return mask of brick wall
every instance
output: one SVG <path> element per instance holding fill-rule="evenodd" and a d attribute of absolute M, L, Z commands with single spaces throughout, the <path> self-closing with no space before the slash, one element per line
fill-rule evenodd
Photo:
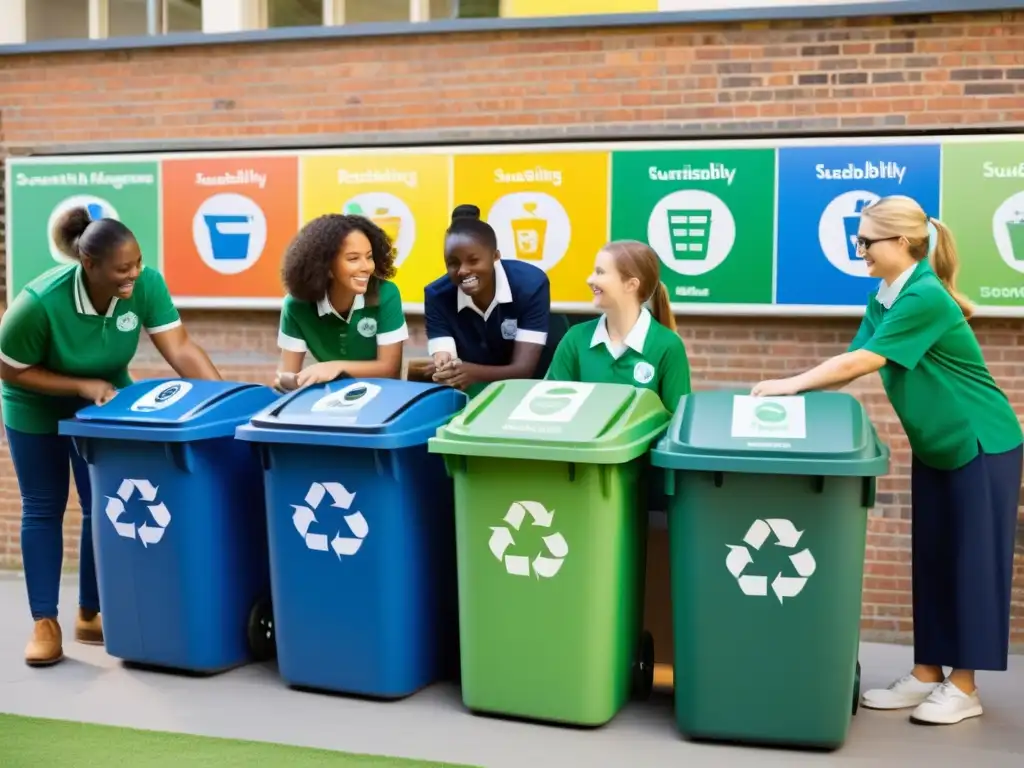
<path fill-rule="evenodd" d="M 92 141 L 113 148 L 227 138 L 253 146 L 280 141 L 401 141 L 411 133 L 471 140 L 514 136 L 588 134 L 597 136 L 789 133 L 897 128 L 946 129 L 984 124 L 1008 127 L 1024 125 L 1024 13 L 980 13 L 975 15 L 565 31 L 534 31 L 293 42 L 138 51 L 35 55 L 4 58 L 0 74 L 0 152 Z M 744 383 L 803 369 L 842 349 L 857 325 L 851 320 L 681 318 L 681 332 L 688 346 L 697 387 Z M 891 474 L 883 479 L 871 522 L 864 597 L 864 630 L 867 637 L 905 640 L 910 629 L 908 444 L 874 376 L 853 386 L 895 454 Z M 187 312 L 187 325 L 229 376 L 266 381 L 273 371 L 275 316 L 271 313 Z M 994 374 L 1024 413 L 1024 321 L 978 320 L 974 324 Z M 18 566 L 18 497 L 5 446 L 0 442 L 0 565 Z M 1024 540 L 1016 576 L 1014 641 L 1024 644 Z M 167 372 L 146 346 L 134 372 L 138 376 Z M 415 323 L 412 349 L 423 350 L 422 329 Z M 73 510 L 66 521 L 69 534 L 77 527 Z"/>

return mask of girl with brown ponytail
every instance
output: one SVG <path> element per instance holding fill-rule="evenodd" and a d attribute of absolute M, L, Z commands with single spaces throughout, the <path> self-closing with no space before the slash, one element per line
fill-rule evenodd
<path fill-rule="evenodd" d="M 862 212 L 857 247 L 871 275 L 882 279 L 876 293 L 869 297 L 864 319 L 847 351 L 798 376 L 756 384 L 752 394 L 764 396 L 794 395 L 807 390 L 834 388 L 877 370 L 911 446 L 912 562 L 914 665 L 910 672 L 886 688 L 865 692 L 863 706 L 876 709 L 912 709 L 911 722 L 950 725 L 983 713 L 975 681 L 975 670 L 1007 670 L 1015 532 L 1024 454 L 1022 429 L 1011 404 L 991 376 L 968 320 L 973 308 L 955 287 L 958 262 L 953 235 L 943 223 L 926 215 L 918 203 L 904 195 L 879 199 Z M 929 223 L 936 229 L 935 248 L 929 259 Z"/>
<path fill-rule="evenodd" d="M 641 242 L 624 240 L 607 243 L 597 255 L 593 272 L 586 282 L 594 295 L 594 306 L 604 312 L 600 318 L 571 327 L 559 344 L 546 377 L 550 380 L 602 383 L 623 383 L 656 391 L 667 409 L 674 412 L 681 397 L 691 392 L 689 363 L 684 344 L 678 334 L 667 291 L 660 279 L 660 259 L 649 246 Z"/>

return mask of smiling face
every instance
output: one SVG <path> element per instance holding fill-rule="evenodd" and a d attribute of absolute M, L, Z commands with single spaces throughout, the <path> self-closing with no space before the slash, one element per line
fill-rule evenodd
<path fill-rule="evenodd" d="M 500 258 L 500 253 L 485 246 L 472 236 L 462 235 L 450 235 L 446 241 L 445 256 L 446 271 L 450 280 L 468 296 L 487 295 L 494 290 L 494 265 Z"/>
<path fill-rule="evenodd" d="M 587 279 L 587 284 L 594 295 L 593 302 L 594 306 L 605 311 L 618 307 L 629 301 L 639 301 L 637 294 L 639 287 L 639 281 L 635 278 L 624 279 L 618 270 L 613 256 L 606 251 L 602 250 L 596 256 L 593 272 Z"/>
<path fill-rule="evenodd" d="M 369 239 L 360 230 L 353 230 L 345 237 L 331 266 L 331 281 L 345 290 L 354 294 L 365 294 L 368 288 L 370 278 L 374 273 L 375 265 L 372 247 Z"/>
<path fill-rule="evenodd" d="M 858 253 L 864 260 L 870 276 L 883 279 L 890 283 L 914 262 L 909 253 L 907 239 L 882 231 L 877 223 L 870 216 L 862 215 L 858 232 Z"/>
<path fill-rule="evenodd" d="M 134 287 L 142 268 L 142 257 L 138 242 L 133 238 L 128 238 L 112 251 L 108 252 L 107 257 L 103 259 L 95 259 L 85 254 L 82 258 L 82 265 L 91 286 L 101 294 L 108 294 L 119 299 L 129 299 L 132 295 Z"/>

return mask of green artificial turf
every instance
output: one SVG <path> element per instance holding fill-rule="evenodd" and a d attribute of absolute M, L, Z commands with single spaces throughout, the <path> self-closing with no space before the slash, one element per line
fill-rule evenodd
<path fill-rule="evenodd" d="M 247 768 L 258 765 L 272 768 L 457 768 L 451 764 L 296 747 L 267 743 L 196 736 L 0 714 L 0 765 L 4 768 L 38 768 L 49 765 L 73 768 L 113 768 L 119 766 L 138 768 L 174 767 Z"/>

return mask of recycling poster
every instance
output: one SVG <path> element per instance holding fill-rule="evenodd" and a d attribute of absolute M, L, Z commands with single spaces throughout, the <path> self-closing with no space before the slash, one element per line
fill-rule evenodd
<path fill-rule="evenodd" d="M 94 217 L 113 217 L 125 222 L 138 236 L 145 264 L 162 271 L 178 306 L 200 308 L 277 308 L 282 302 L 281 258 L 301 225 L 327 212 L 366 215 L 387 233 L 395 247 L 396 280 L 408 313 L 422 313 L 423 287 L 444 273 L 443 238 L 456 204 L 475 204 L 495 230 L 502 258 L 529 262 L 549 274 L 553 307 L 559 311 L 594 311 L 587 282 L 600 246 L 612 239 L 635 239 L 649 244 L 659 257 L 661 275 L 677 313 L 859 315 L 876 285 L 854 247 L 862 208 L 882 195 L 907 194 L 951 226 L 961 259 L 958 286 L 978 307 L 978 315 L 1024 316 L 1024 137 L 957 136 L 904 139 L 800 139 L 765 141 L 598 142 L 536 146 L 506 145 L 432 148 L 147 154 L 97 157 L 19 157 L 6 160 L 8 301 L 31 280 L 65 259 L 51 239 L 53 223 L 69 206 L 84 205 Z"/>
<path fill-rule="evenodd" d="M 611 238 L 639 240 L 650 244 L 662 262 L 662 277 L 672 301 L 729 304 L 771 304 L 773 289 L 774 192 L 775 152 L 772 148 L 641 152 L 615 152 L 612 157 L 613 189 Z"/>

